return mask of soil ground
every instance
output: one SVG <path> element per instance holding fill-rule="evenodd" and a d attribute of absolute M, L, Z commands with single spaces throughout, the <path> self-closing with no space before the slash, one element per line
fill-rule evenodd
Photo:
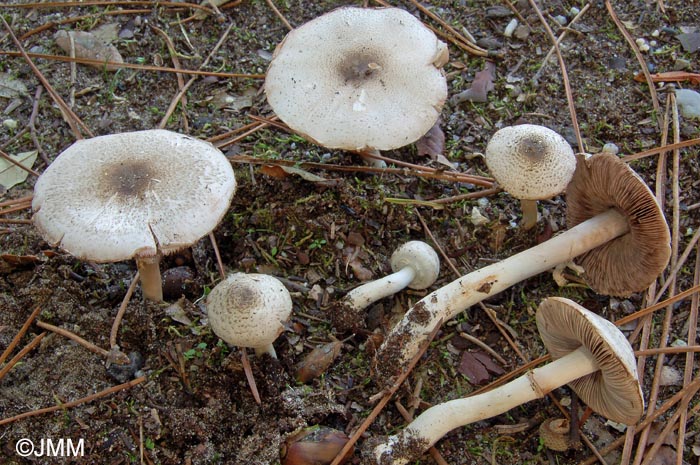
<path fill-rule="evenodd" d="M 256 404 L 244 375 L 240 349 L 223 344 L 207 327 L 203 296 L 221 279 L 211 241 L 205 237 L 192 249 L 164 259 L 167 305 L 145 303 L 138 288 L 129 302 L 117 339 L 122 351 L 142 358 L 140 370 L 124 372 L 79 344 L 51 332 L 0 380 L 0 418 L 73 401 L 143 375 L 145 382 L 82 405 L 12 422 L 0 430 L 0 464 L 279 464 L 284 441 L 303 427 L 322 424 L 351 434 L 372 409 L 377 387 L 369 372 L 374 349 L 389 328 L 426 291 L 405 291 L 370 306 L 362 328 L 341 333 L 328 310 L 352 286 L 388 273 L 391 253 L 406 240 L 424 240 L 441 248 L 443 265 L 434 289 L 456 278 L 447 260 L 462 274 L 526 249 L 566 228 L 564 197 L 540 203 L 541 222 L 527 234 L 517 227 L 520 204 L 506 193 L 439 203 L 435 201 L 480 190 L 479 186 L 420 176 L 416 170 L 370 173 L 356 155 L 325 149 L 270 125 L 221 148 L 233 163 L 239 186 L 229 212 L 214 233 L 226 271 L 265 272 L 281 278 L 293 295 L 294 315 L 275 346 L 279 359 L 249 355 L 262 403 Z M 173 67 L 168 39 L 182 68 L 197 70 L 221 41 L 202 71 L 262 75 L 287 28 L 264 0 L 246 0 L 221 6 L 220 14 L 181 22 L 196 10 L 171 4 L 48 4 L 19 8 L 24 1 L 0 6 L 3 16 L 29 53 L 64 55 L 53 39 L 57 30 L 91 31 L 110 23 L 120 35 L 112 42 L 128 63 Z M 439 124 L 446 137 L 442 153 L 460 172 L 490 176 L 480 154 L 497 128 L 524 122 L 549 126 L 577 146 L 557 56 L 544 63 L 552 43 L 528 2 L 438 0 L 423 4 L 461 33 L 470 33 L 481 46 L 496 51 L 494 88 L 484 103 L 447 101 Z M 408 408 L 420 398 L 419 408 L 463 395 L 545 353 L 534 323 L 535 308 L 545 296 L 565 296 L 614 321 L 647 305 L 644 292 L 620 300 L 598 295 L 577 279 L 560 289 L 548 273 L 527 280 L 486 301 L 499 320 L 488 319 L 485 308 L 475 306 L 446 323 L 395 398 Z M 540 5 L 550 27 L 559 35 L 578 10 L 586 9 L 560 42 L 585 147 L 578 149 L 592 154 L 613 142 L 624 156 L 661 145 L 670 85 L 655 84 L 659 113 L 648 86 L 634 79 L 642 67 L 603 2 L 552 1 Z M 46 243 L 29 223 L 30 209 L 2 214 L 0 238 L 0 352 L 6 348 L 37 305 L 40 320 L 66 329 L 102 348 L 109 348 L 110 327 L 135 272 L 135 263 L 99 264 L 78 260 Z M 121 68 L 111 71 L 35 57 L 37 68 L 94 135 L 157 128 L 178 91 L 178 77 L 172 72 Z M 561 415 L 551 397 L 447 434 L 436 446 L 448 464 L 575 464 L 593 455 L 589 446 L 555 453 L 542 446 L 537 429 L 543 419 Z M 0 72 L 26 85 L 27 93 L 1 98 L 0 149 L 9 154 L 40 150 L 34 169 L 39 172 L 76 138 L 61 112 L 22 57 L 0 54 Z M 261 78 L 233 78 L 198 75 L 164 127 L 209 140 L 273 114 L 265 101 Z M 700 7 L 693 1 L 662 1 L 614 0 L 611 5 L 633 39 L 644 39 L 652 48 L 641 55 L 650 72 L 698 71 L 698 53 L 686 51 L 676 36 L 700 26 Z M 675 248 L 683 253 L 700 222 L 700 188 L 697 146 L 679 150 L 675 174 L 672 153 L 659 169 L 656 154 L 630 163 L 654 191 L 662 189 L 668 223 L 676 225 Z M 67 459 L 19 456 L 14 447 L 22 439 L 84 439 L 84 456 Z M 469 88 L 487 59 L 470 55 L 450 42 L 450 61 L 445 67 L 451 97 Z M 689 414 L 684 441 L 668 441 L 653 463 L 698 463 L 700 419 Z M 344 342 L 326 370 L 303 385 L 295 380 L 297 368 L 314 348 L 340 339 Z M 363 442 L 400 430 L 406 424 L 392 400 L 362 436 L 351 463 L 360 463 Z M 345 3 L 277 1 L 280 12 L 295 27 Z M 458 336 L 462 331 L 478 338 L 498 356 L 483 381 L 470 379 L 462 362 L 466 351 L 490 357 L 485 350 Z M 667 342 L 686 341 L 692 301 L 687 299 L 670 308 Z M 598 448 L 625 435 L 593 413 L 582 432 Z M 446 169 L 439 161 L 420 154 L 413 144 L 383 155 L 416 165 Z M 691 287 L 694 275 L 695 250 L 677 275 L 676 291 Z M 31 195 L 35 178 L 31 177 L 1 194 L 2 202 Z M 680 140 L 699 137 L 698 122 L 680 117 L 677 129 Z M 649 328 L 650 348 L 661 342 L 664 314 L 658 312 Z M 656 374 L 653 356 L 640 374 L 647 400 Z M 682 354 L 665 357 L 666 372 L 683 373 L 687 357 Z M 529 27 L 508 38 L 503 33 L 516 12 Z M 657 406 L 680 390 L 678 381 L 659 388 Z M 406 1 L 398 5 L 440 30 L 440 25 Z M 5 28 L 1 28 L 0 51 L 17 51 Z M 285 160 L 305 170 L 304 177 L 283 172 L 279 167 Z M 18 346 L 22 347 L 43 330 L 33 324 Z M 559 402 L 572 398 L 567 387 L 553 392 Z M 482 224 L 471 222 L 474 207 L 489 220 Z M 437 463 L 427 454 L 417 464 Z M 243 156 L 268 161 L 264 167 Z M 619 463 L 619 455 L 609 455 L 608 463 Z M 662 427 L 673 409 L 656 423 Z"/>

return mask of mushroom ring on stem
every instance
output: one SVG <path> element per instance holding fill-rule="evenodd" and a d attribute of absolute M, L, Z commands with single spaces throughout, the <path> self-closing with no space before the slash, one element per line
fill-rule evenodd
<path fill-rule="evenodd" d="M 554 389 L 567 384 L 595 411 L 614 421 L 631 425 L 640 420 L 644 410 L 644 402 L 636 368 L 634 352 L 626 338 L 614 324 L 567 299 L 554 297 L 546 299 L 539 306 L 536 316 L 537 326 L 544 343 L 552 357 L 553 361 L 491 391 L 471 397 L 456 399 L 433 406 L 414 419 L 405 429 L 374 449 L 374 456 L 378 465 L 405 464 L 427 449 L 453 429 L 498 415 L 526 402 L 541 398 Z"/>
<path fill-rule="evenodd" d="M 393 273 L 384 277 L 361 285 L 349 291 L 333 309 L 334 313 L 340 314 L 341 318 L 337 318 L 338 322 L 345 319 L 341 315 L 348 314 L 352 316 L 348 320 L 355 320 L 354 316 L 375 302 L 398 292 L 407 287 L 417 290 L 425 289 L 431 286 L 438 277 L 440 269 L 440 262 L 439 257 L 433 248 L 425 242 L 419 241 L 410 241 L 403 244 L 394 251 L 390 259 L 390 263 Z M 350 328 L 335 328 L 343 331 Z"/>
<path fill-rule="evenodd" d="M 62 248 L 77 258 L 98 262 L 112 262 L 135 258 L 139 271 L 144 298 L 162 302 L 162 287 L 159 267 L 160 257 L 189 246 L 214 229 L 228 209 L 236 187 L 234 173 L 227 158 L 210 143 L 167 130 L 147 130 L 108 135 L 77 141 L 60 154 L 44 172 L 35 185 L 33 203 L 33 223 L 47 241 Z"/>
<path fill-rule="evenodd" d="M 670 257 L 670 235 L 667 224 L 654 196 L 644 182 L 623 162 L 613 155 L 602 153 L 588 158 L 578 157 L 576 172 L 567 190 L 567 206 L 569 213 L 570 229 L 536 246 L 461 277 L 429 294 L 413 306 L 387 336 L 375 355 L 374 379 L 381 384 L 391 384 L 393 378 L 403 370 L 416 353 L 421 344 L 440 321 L 446 321 L 475 304 L 508 288 L 530 277 L 581 256 L 587 279 L 595 291 L 602 294 L 625 296 L 647 288 L 664 269 Z"/>
<path fill-rule="evenodd" d="M 522 229 L 529 230 L 537 223 L 537 201 L 551 198 L 564 191 L 573 176 L 576 166 L 576 158 L 571 147 L 562 136 L 550 129 L 539 125 L 524 124 L 516 126 L 505 127 L 497 131 L 488 142 L 485 152 L 484 159 L 491 173 L 505 191 L 521 201 L 522 217 Z"/>
<path fill-rule="evenodd" d="M 277 47 L 267 72 L 264 86 L 268 102 L 275 112 L 291 129 L 325 147 L 348 150 L 388 150 L 408 145 L 427 133 L 437 120 L 447 95 L 447 86 L 442 67 L 448 60 L 448 46 L 439 40 L 433 32 L 414 16 L 400 8 L 371 8 L 341 7 L 304 24 L 290 32 Z"/>
<path fill-rule="evenodd" d="M 266 353 L 277 359 L 276 353 L 272 344 L 284 330 L 283 323 L 289 319 L 292 309 L 292 302 L 290 294 L 282 282 L 270 275 L 251 273 L 234 273 L 214 287 L 208 296 L 206 301 L 209 323 L 215 334 L 227 343 L 236 346 L 253 348 L 258 356 Z"/>

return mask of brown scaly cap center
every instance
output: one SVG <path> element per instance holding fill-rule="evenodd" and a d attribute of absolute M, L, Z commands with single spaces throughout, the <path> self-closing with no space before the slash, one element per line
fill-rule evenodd
<path fill-rule="evenodd" d="M 111 164 L 103 170 L 100 185 L 103 194 L 110 197 L 115 194 L 121 197 L 133 197 L 142 198 L 148 190 L 152 183 L 156 178 L 152 164 L 146 161 L 125 161 Z"/>
<path fill-rule="evenodd" d="M 347 55 L 339 64 L 339 72 L 343 82 L 358 86 L 365 82 L 372 80 L 379 72 L 382 68 L 380 57 L 378 55 L 366 50 L 361 52 L 357 52 Z"/>
<path fill-rule="evenodd" d="M 547 149 L 546 142 L 541 138 L 535 135 L 531 135 L 524 138 L 518 143 L 518 150 L 521 155 L 536 162 L 543 158 Z"/>

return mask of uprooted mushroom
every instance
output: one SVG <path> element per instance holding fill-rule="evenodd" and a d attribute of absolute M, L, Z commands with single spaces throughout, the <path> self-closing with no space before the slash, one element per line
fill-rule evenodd
<path fill-rule="evenodd" d="M 434 249 L 426 243 L 421 241 L 410 241 L 403 244 L 394 251 L 390 259 L 392 273 L 379 279 L 368 282 L 357 287 L 348 292 L 337 304 L 332 307 L 332 318 L 338 331 L 355 329 L 364 318 L 361 312 L 374 302 L 394 294 L 407 287 L 417 290 L 423 290 L 432 285 L 438 277 L 440 269 L 440 260 Z"/>
<path fill-rule="evenodd" d="M 453 429 L 501 414 L 519 405 L 542 397 L 557 387 L 567 384 L 595 411 L 614 421 L 630 425 L 636 423 L 643 414 L 644 404 L 633 350 L 626 338 L 614 324 L 567 299 L 554 297 L 544 300 L 539 307 L 536 316 L 537 327 L 545 345 L 552 357 L 553 361 L 491 391 L 471 397 L 461 398 L 434 405 L 422 413 L 400 432 L 391 436 L 373 450 L 374 460 L 381 465 L 402 465 L 417 457 Z"/>
<path fill-rule="evenodd" d="M 413 306 L 387 336 L 375 355 L 374 378 L 382 384 L 388 383 L 405 368 L 436 325 L 453 317 L 473 305 L 508 288 L 521 281 L 578 257 L 585 270 L 585 277 L 592 289 L 601 294 L 623 296 L 643 290 L 651 284 L 665 268 L 670 256 L 670 235 L 668 226 L 654 196 L 644 182 L 628 166 L 613 155 L 602 153 L 589 157 L 579 156 L 575 173 L 567 189 L 568 230 L 536 246 L 461 277 L 429 294 Z"/>
<path fill-rule="evenodd" d="M 399 8 L 370 8 L 342 7 L 319 17 L 291 31 L 277 47 L 266 74 L 265 89 L 267 100 L 279 118 L 295 131 L 324 147 L 355 151 L 389 150 L 410 144 L 425 134 L 436 122 L 447 95 L 446 79 L 441 69 L 448 59 L 447 46 L 416 17 Z"/>
<path fill-rule="evenodd" d="M 33 203 L 33 223 L 47 241 L 62 248 L 77 258 L 98 262 L 114 262 L 134 258 L 137 262 L 144 298 L 162 302 L 163 296 L 159 265 L 161 257 L 189 246 L 214 229 L 228 209 L 236 187 L 234 173 L 227 158 L 211 144 L 188 136 L 165 130 L 147 130 L 109 135 L 77 141 L 60 154 L 41 176 L 35 185 Z"/>

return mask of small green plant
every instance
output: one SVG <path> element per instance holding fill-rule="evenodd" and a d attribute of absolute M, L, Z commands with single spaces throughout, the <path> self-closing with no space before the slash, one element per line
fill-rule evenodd
<path fill-rule="evenodd" d="M 323 247 L 327 242 L 325 239 L 314 239 L 309 246 L 309 250 L 319 249 Z"/>
<path fill-rule="evenodd" d="M 207 343 L 201 342 L 196 345 L 195 347 L 183 352 L 183 357 L 187 360 L 191 360 L 196 357 L 202 357 L 204 351 L 207 347 Z"/>

